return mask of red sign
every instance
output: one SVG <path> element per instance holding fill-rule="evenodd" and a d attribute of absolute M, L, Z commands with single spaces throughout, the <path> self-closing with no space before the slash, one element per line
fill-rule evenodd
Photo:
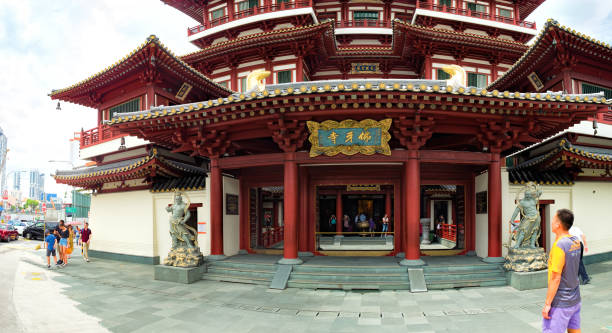
<path fill-rule="evenodd" d="M 4 190 L 3 193 L 3 200 L 8 200 L 8 190 Z"/>

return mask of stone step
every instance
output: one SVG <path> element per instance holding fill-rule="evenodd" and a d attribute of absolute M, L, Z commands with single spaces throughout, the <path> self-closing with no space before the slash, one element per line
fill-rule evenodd
<path fill-rule="evenodd" d="M 449 272 L 445 273 L 441 272 L 431 273 L 425 273 L 424 275 L 426 281 L 452 280 L 475 279 L 483 279 L 490 278 L 505 277 L 505 272 L 498 270 L 489 270 L 487 271 L 475 271 L 467 272 L 469 271 L 461 272 Z"/>
<path fill-rule="evenodd" d="M 203 275 L 203 280 L 208 280 L 226 282 L 230 282 L 250 284 L 266 285 L 270 285 L 271 278 L 267 279 L 268 278 L 244 277 L 230 275 L 218 274 L 207 273 Z"/>
<path fill-rule="evenodd" d="M 288 282 L 288 287 L 310 289 L 331 289 L 354 290 L 409 290 L 410 286 L 409 282 L 390 282 L 370 281 L 348 282 L 340 282 L 336 283 L 332 282 L 312 281 L 304 280 L 297 280 L 291 281 Z"/>
<path fill-rule="evenodd" d="M 219 275 L 223 275 L 243 277 L 267 278 L 271 280 L 274 275 L 274 272 L 257 270 L 247 270 L 235 269 L 215 267 L 211 267 L 208 269 L 208 273 Z"/>
<path fill-rule="evenodd" d="M 292 272 L 289 281 L 301 280 L 306 281 L 335 282 L 343 281 L 348 282 L 373 281 L 388 282 L 393 281 L 404 282 L 408 281 L 408 273 L 400 274 L 348 274 L 326 273 L 302 273 Z"/>
<path fill-rule="evenodd" d="M 501 278 L 487 279 L 476 279 L 454 280 L 447 280 L 433 281 L 431 282 L 427 281 L 427 287 L 429 290 L 434 289 L 449 289 L 453 288 L 474 287 L 499 286 L 503 286 L 507 285 L 507 281 L 505 277 Z"/>
<path fill-rule="evenodd" d="M 216 261 L 209 264 L 209 268 L 212 267 L 219 267 L 238 268 L 242 269 L 261 270 L 275 272 L 277 268 L 275 264 L 267 263 L 245 262 L 223 260 L 221 261 Z"/>
<path fill-rule="evenodd" d="M 397 267 L 393 266 L 383 266 L 379 267 L 375 266 L 327 266 L 305 265 L 297 265 L 293 267 L 293 272 L 311 272 L 340 273 L 353 273 L 384 274 L 388 274 L 395 273 L 399 274 L 403 273 L 407 273 L 407 269 L 398 265 Z"/>
<path fill-rule="evenodd" d="M 484 263 L 482 264 L 464 265 L 434 266 L 428 266 L 430 265 L 423 266 L 424 272 L 425 274 L 429 273 L 438 272 L 446 273 L 451 272 L 474 271 L 483 271 L 496 269 L 501 271 L 502 269 L 500 264 L 488 264 Z"/>

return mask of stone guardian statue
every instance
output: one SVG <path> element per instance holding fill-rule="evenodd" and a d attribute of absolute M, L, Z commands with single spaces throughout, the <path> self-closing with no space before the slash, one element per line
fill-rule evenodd
<path fill-rule="evenodd" d="M 529 181 L 515 196 L 516 207 L 510 220 L 511 231 L 507 245 L 508 249 L 508 254 L 505 259 L 504 269 L 519 272 L 527 272 L 541 270 L 546 268 L 547 257 L 544 249 L 539 247 L 538 240 L 541 233 L 540 225 L 541 221 L 539 210 L 539 199 L 543 193 L 539 185 Z M 513 222 L 520 212 L 520 222 L 518 225 Z M 524 193 L 523 198 L 520 198 L 521 193 Z M 513 247 L 512 244 L 513 239 L 515 243 Z"/>
<path fill-rule="evenodd" d="M 173 204 L 166 208 L 166 211 L 170 213 L 169 222 L 170 226 L 169 231 L 172 242 L 172 247 L 167 257 L 163 263 L 168 266 L 185 267 L 197 267 L 203 263 L 203 256 L 198 247 L 197 232 L 198 231 L 186 224 L 191 216 L 189 209 L 190 202 L 187 197 L 187 202 L 183 201 L 183 194 L 177 191 L 174 195 Z"/>

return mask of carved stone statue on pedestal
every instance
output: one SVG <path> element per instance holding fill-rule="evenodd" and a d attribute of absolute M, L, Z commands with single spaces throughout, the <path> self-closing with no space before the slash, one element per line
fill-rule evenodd
<path fill-rule="evenodd" d="M 167 257 L 164 261 L 164 265 L 180 267 L 196 267 L 203 264 L 203 256 L 198 246 L 197 235 L 197 230 L 191 227 L 186 224 L 191 216 L 189 209 L 189 200 L 186 202 L 183 201 L 183 194 L 179 192 L 175 192 L 174 199 L 174 203 L 165 209 L 170 213 L 169 223 L 170 221 L 170 234 L 172 241 L 172 247 Z"/>
<path fill-rule="evenodd" d="M 509 240 L 507 245 L 508 249 L 508 253 L 504 267 L 508 270 L 520 272 L 535 271 L 545 269 L 547 260 L 545 250 L 539 246 L 538 239 L 541 233 L 540 225 L 541 219 L 539 211 L 539 199 L 542 194 L 541 188 L 533 182 L 529 182 L 518 192 L 515 199 L 517 206 L 510 221 L 511 229 Z M 521 219 L 518 225 L 513 222 L 519 213 Z M 520 199 L 520 193 L 524 193 L 523 199 Z M 512 241 L 516 242 L 512 246 Z"/>

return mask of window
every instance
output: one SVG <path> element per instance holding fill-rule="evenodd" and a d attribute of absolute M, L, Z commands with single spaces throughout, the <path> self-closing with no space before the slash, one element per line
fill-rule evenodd
<path fill-rule="evenodd" d="M 226 88 L 228 88 L 228 81 L 225 81 L 221 82 L 217 82 L 217 84 Z"/>
<path fill-rule="evenodd" d="M 277 0 L 276 3 L 279 4 L 283 2 L 287 3 L 291 1 L 288 0 Z"/>
<path fill-rule="evenodd" d="M 247 88 L 247 80 L 245 76 L 244 78 L 240 78 L 240 84 L 241 90 L 239 91 L 243 92 L 246 92 Z"/>
<path fill-rule="evenodd" d="M 247 10 L 252 8 L 258 6 L 258 0 L 247 0 L 238 3 L 238 10 L 241 11 Z"/>
<path fill-rule="evenodd" d="M 439 6 L 443 6 L 452 7 L 452 0 L 438 0 L 438 4 Z"/>
<path fill-rule="evenodd" d="M 437 69 L 437 79 L 440 80 L 446 80 L 450 79 L 451 76 L 443 70 L 441 69 Z"/>
<path fill-rule="evenodd" d="M 139 111 L 140 107 L 140 98 L 136 98 L 126 102 L 110 108 L 109 110 L 110 114 L 110 118 L 111 118 L 117 113 L 123 113 L 130 112 Z"/>
<path fill-rule="evenodd" d="M 467 9 L 473 12 L 487 13 L 486 12 L 486 6 L 474 3 L 467 3 Z"/>
<path fill-rule="evenodd" d="M 500 8 L 499 11 L 499 15 L 503 17 L 510 18 L 512 18 L 512 11 L 507 9 L 504 9 Z"/>
<path fill-rule="evenodd" d="M 291 70 L 287 70 L 285 71 L 281 71 L 277 72 L 277 82 L 278 84 L 285 83 L 290 83 L 292 78 L 292 72 Z"/>
<path fill-rule="evenodd" d="M 353 14 L 353 19 L 356 20 L 378 20 L 378 14 L 380 14 L 376 11 L 354 11 Z"/>
<path fill-rule="evenodd" d="M 225 14 L 225 10 L 224 8 L 220 8 L 211 12 L 211 17 L 213 20 L 218 19 L 224 16 Z"/>
<path fill-rule="evenodd" d="M 487 75 L 481 74 L 472 73 L 468 73 L 467 76 L 467 85 L 471 87 L 484 88 L 487 86 Z"/>
<path fill-rule="evenodd" d="M 599 86 L 586 83 L 582 83 L 582 93 L 585 94 L 591 94 L 598 93 L 603 91 L 606 99 L 612 99 L 612 89 L 608 88 L 601 87 Z"/>

